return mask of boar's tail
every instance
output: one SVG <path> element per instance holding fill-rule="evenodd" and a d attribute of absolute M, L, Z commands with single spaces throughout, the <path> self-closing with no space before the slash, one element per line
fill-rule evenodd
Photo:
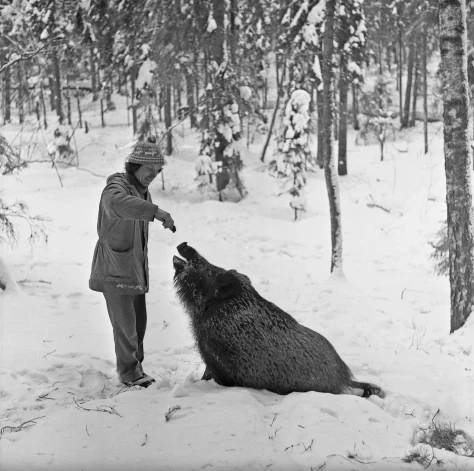
<path fill-rule="evenodd" d="M 372 395 L 376 395 L 381 398 L 385 398 L 385 394 L 379 386 L 369 383 L 353 381 L 352 379 L 349 384 L 350 387 L 358 390 L 362 390 L 360 394 L 355 393 L 364 397 L 368 397 Z"/>

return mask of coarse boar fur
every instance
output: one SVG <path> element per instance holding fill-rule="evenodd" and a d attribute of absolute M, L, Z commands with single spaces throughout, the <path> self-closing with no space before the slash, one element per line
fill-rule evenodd
<path fill-rule="evenodd" d="M 176 247 L 182 258 L 175 256 L 173 260 L 175 271 L 174 282 L 177 294 L 189 317 L 192 330 L 199 352 L 206 366 L 203 380 L 214 379 L 219 385 L 247 387 L 268 390 L 278 394 L 313 391 L 337 394 L 352 394 L 367 397 L 373 394 L 384 397 L 383 391 L 376 385 L 355 381 L 350 370 L 327 339 L 322 335 L 299 323 L 290 315 L 260 295 L 252 285 L 248 277 L 233 270 L 226 270 L 211 264 L 194 249 L 185 242 Z"/>

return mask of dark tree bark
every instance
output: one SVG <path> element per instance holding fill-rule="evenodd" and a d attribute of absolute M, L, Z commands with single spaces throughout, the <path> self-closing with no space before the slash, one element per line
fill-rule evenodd
<path fill-rule="evenodd" d="M 131 88 L 131 98 L 132 120 L 132 124 L 133 134 L 135 135 L 137 131 L 138 124 L 137 123 L 137 119 L 136 96 L 136 67 L 132 66 L 130 70 Z"/>
<path fill-rule="evenodd" d="M 11 74 L 10 67 L 7 67 L 3 75 L 4 85 L 4 120 L 5 124 L 11 121 Z"/>
<path fill-rule="evenodd" d="M 186 83 L 187 105 L 189 107 L 190 119 L 190 124 L 192 128 L 197 127 L 196 112 L 195 108 L 194 91 L 194 87 L 192 74 L 188 70 L 186 73 Z"/>
<path fill-rule="evenodd" d="M 317 163 L 321 169 L 324 167 L 324 107 L 323 94 L 322 90 L 317 90 L 317 114 L 318 118 L 317 137 Z M 320 62 L 322 65 L 322 60 Z"/>
<path fill-rule="evenodd" d="M 58 117 L 61 124 L 63 123 L 64 117 L 62 107 L 61 73 L 60 68 L 60 63 L 57 50 L 56 48 L 53 48 L 52 53 L 52 58 L 54 78 L 54 86 L 56 102 L 56 113 Z"/>
<path fill-rule="evenodd" d="M 168 80 L 165 86 L 165 125 L 167 132 L 166 136 L 168 137 L 166 141 L 167 145 L 166 147 L 167 151 L 167 155 L 171 155 L 173 151 L 172 136 L 171 125 L 172 127 L 172 88 L 171 84 Z"/>
<path fill-rule="evenodd" d="M 44 127 L 46 130 L 48 126 L 47 123 L 47 112 L 44 94 L 44 87 L 43 78 L 41 81 L 40 95 L 43 112 L 43 119 Z"/>
<path fill-rule="evenodd" d="M 451 333 L 463 326 L 473 309 L 474 283 L 474 247 L 473 232 L 474 226 L 472 204 L 471 173 L 471 157 L 469 145 L 469 106 L 467 64 L 466 0 L 439 0 L 439 10 L 441 65 L 443 92 L 444 147 L 447 197 L 447 213 L 449 260 L 449 273 L 451 292 Z"/>
<path fill-rule="evenodd" d="M 352 106 L 353 120 L 353 124 L 354 130 L 359 130 L 360 128 L 359 122 L 358 119 L 359 110 L 358 95 L 358 86 L 354 83 L 352 83 Z"/>
<path fill-rule="evenodd" d="M 331 243 L 332 247 L 331 262 L 331 273 L 335 270 L 342 270 L 342 231 L 338 179 L 335 167 L 333 151 L 333 124 L 334 102 L 334 92 L 332 87 L 333 77 L 333 71 L 332 67 L 334 43 L 334 23 L 336 0 L 327 0 L 326 5 L 326 13 L 323 49 L 324 53 L 323 68 L 322 67 L 323 81 L 324 123 L 324 170 L 329 202 L 331 226 Z"/>
<path fill-rule="evenodd" d="M 428 153 L 429 146 L 428 145 L 428 97 L 427 74 L 427 24 L 426 13 L 423 24 L 423 51 L 422 55 L 423 59 L 422 63 L 423 73 L 423 101 L 424 123 L 424 154 Z"/>
<path fill-rule="evenodd" d="M 91 81 L 92 95 L 93 101 L 97 101 L 98 97 L 97 75 L 96 68 L 95 56 L 93 50 L 93 46 L 90 46 L 90 57 L 91 77 Z"/>
<path fill-rule="evenodd" d="M 407 81 L 405 93 L 404 114 L 403 113 L 402 127 L 404 128 L 408 127 L 409 123 L 410 111 L 411 98 L 413 79 L 414 64 L 415 60 L 416 50 L 416 44 L 410 44 L 409 49 L 408 61 L 407 74 Z"/>
<path fill-rule="evenodd" d="M 19 119 L 19 123 L 22 124 L 24 121 L 24 84 L 21 61 L 17 63 L 17 103 Z"/>
<path fill-rule="evenodd" d="M 268 148 L 273 130 L 280 103 L 280 99 L 283 91 L 282 86 L 283 78 L 285 74 L 286 64 L 286 58 L 283 64 L 283 71 L 281 77 L 279 76 L 278 62 L 279 61 L 275 60 L 275 64 L 277 85 L 277 97 L 270 124 L 269 129 L 265 143 L 262 150 L 261 158 L 260 159 L 263 163 L 265 159 L 266 152 Z"/>
<path fill-rule="evenodd" d="M 67 114 L 68 124 L 71 125 L 72 125 L 72 111 L 71 100 L 70 91 L 69 84 L 70 86 L 69 77 L 67 77 L 66 99 L 67 103 Z"/>
<path fill-rule="evenodd" d="M 419 53 L 417 52 L 416 57 L 415 55 L 414 76 L 413 96 L 412 111 L 412 116 L 408 126 L 415 126 L 416 122 L 417 100 L 418 96 L 419 84 Z M 417 50 L 418 51 L 418 47 Z"/>
<path fill-rule="evenodd" d="M 402 32 L 401 27 L 399 27 L 398 36 L 398 47 L 399 51 L 398 64 L 398 81 L 399 101 L 399 105 L 400 123 L 402 127 L 403 125 L 403 76 L 402 78 L 403 72 L 403 51 L 402 36 Z"/>
<path fill-rule="evenodd" d="M 347 175 L 347 113 L 348 91 L 347 69 L 346 64 L 346 58 L 344 54 L 341 54 L 340 67 L 339 92 L 339 135 L 338 158 L 338 175 L 342 176 Z"/>

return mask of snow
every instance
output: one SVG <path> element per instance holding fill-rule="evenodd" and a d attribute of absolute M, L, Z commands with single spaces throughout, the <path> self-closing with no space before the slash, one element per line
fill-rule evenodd
<path fill-rule="evenodd" d="M 326 4 L 326 0 L 320 0 L 311 10 L 308 15 L 307 20 L 308 23 L 313 24 L 315 25 L 323 22 L 324 20 Z"/>
<path fill-rule="evenodd" d="M 212 17 L 212 13 L 209 14 L 207 29 L 206 28 L 207 33 L 211 33 L 217 28 L 217 24 L 213 16 Z"/>
<path fill-rule="evenodd" d="M 348 71 L 356 74 L 361 77 L 362 77 L 362 72 L 358 64 L 353 61 L 350 61 L 347 66 Z"/>
<path fill-rule="evenodd" d="M 185 123 L 174 128 L 177 152 L 168 158 L 163 174 L 165 190 L 159 177 L 151 189 L 154 201 L 172 214 L 178 230 L 174 235 L 157 224 L 151 224 L 149 248 L 151 290 L 147 296 L 148 326 L 145 342 L 145 370 L 158 380 L 150 389 L 124 390 L 116 377 L 112 332 L 102 295 L 88 289 L 90 265 L 96 240 L 96 221 L 99 198 L 108 174 L 121 170 L 133 135 L 127 124 L 124 97 L 117 97 L 117 111 L 106 113 L 106 128 L 101 128 L 98 104 L 84 98 L 84 118 L 91 124 L 88 134 L 77 128 L 75 134 L 81 167 L 95 174 L 58 164 L 64 188 L 49 164 L 33 164 L 17 174 L 0 177 L 2 196 L 27 202 L 32 213 L 46 215 L 49 241 L 30 247 L 24 239 L 16 247 L 2 246 L 0 276 L 8 288 L 0 294 L 2 341 L 0 355 L 0 463 L 2 470 L 188 470 L 192 469 L 297 470 L 413 470 L 421 467 L 400 461 L 416 444 L 417 427 L 431 423 L 433 416 L 474 436 L 473 363 L 474 316 L 457 332 L 449 336 L 449 282 L 433 273 L 430 244 L 445 217 L 445 186 L 441 125 L 430 124 L 430 153 L 423 154 L 422 126 L 399 134 L 397 142 L 387 141 L 385 162 L 379 162 L 379 145 L 349 146 L 349 176 L 340 179 L 345 274 L 329 274 L 331 250 L 329 212 L 323 171 L 310 172 L 305 190 L 306 213 L 295 223 L 290 205 L 291 195 L 278 196 L 278 182 L 262 170 L 259 155 L 265 136 L 257 136 L 248 150 L 244 138 L 236 144 L 244 161 L 243 179 L 250 195 L 237 204 L 217 201 L 217 194 L 201 193 L 192 177 L 201 138 Z M 174 293 L 172 259 L 177 245 L 185 240 L 215 264 L 247 274 L 260 294 L 330 340 L 359 380 L 377 383 L 386 391 L 385 399 L 308 392 L 281 396 L 265 391 L 223 387 L 199 379 L 204 369 L 193 343 L 186 316 Z M 37 132 L 34 117 L 30 117 L 21 134 L 22 144 L 46 153 L 43 131 Z M 474 459 L 435 449 L 436 456 L 444 461 L 443 469 L 474 470 Z M 20 145 L 19 125 L 2 126 L 1 132 L 14 145 Z M 19 432 L 12 428 L 32 419 Z M 354 143 L 353 131 L 347 142 Z"/>
<path fill-rule="evenodd" d="M 148 86 L 151 86 L 153 78 L 153 72 L 156 68 L 156 63 L 148 58 L 142 63 L 142 64 L 139 70 L 137 79 L 136 84 L 137 90 L 142 90 Z"/>

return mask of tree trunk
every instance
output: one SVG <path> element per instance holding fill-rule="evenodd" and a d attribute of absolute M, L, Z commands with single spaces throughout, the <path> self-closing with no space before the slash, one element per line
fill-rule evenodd
<path fill-rule="evenodd" d="M 56 108 L 55 89 L 54 82 L 54 78 L 50 75 L 48 75 L 48 85 L 50 93 L 49 95 L 50 97 L 50 105 L 51 111 L 54 111 Z"/>
<path fill-rule="evenodd" d="M 186 73 L 186 87 L 187 101 L 187 105 L 189 109 L 190 122 L 190 126 L 193 128 L 197 127 L 196 112 L 195 108 L 194 91 L 194 87 L 192 74 L 188 70 Z"/>
<path fill-rule="evenodd" d="M 137 106 L 136 97 L 136 76 L 135 78 L 136 71 L 136 67 L 132 66 L 130 70 L 131 86 L 131 98 L 132 120 L 132 128 L 134 136 L 137 132 L 137 109 L 136 104 Z"/>
<path fill-rule="evenodd" d="M 43 112 L 43 118 L 44 128 L 47 129 L 47 112 L 45 100 L 44 95 L 44 82 L 42 78 L 41 80 L 40 91 L 40 95 Z"/>
<path fill-rule="evenodd" d="M 416 51 L 416 44 L 411 44 L 409 48 L 408 64 L 407 73 L 407 80 L 405 96 L 404 113 L 402 123 L 402 127 L 404 128 L 408 127 L 409 123 L 410 109 L 411 97 L 413 78 L 413 74 L 414 66 Z"/>
<path fill-rule="evenodd" d="M 91 79 L 92 97 L 93 101 L 97 101 L 98 97 L 97 76 L 95 58 L 93 49 L 94 49 L 92 45 L 90 48 L 90 59 L 91 75 Z"/>
<path fill-rule="evenodd" d="M 172 138 L 172 133 L 171 129 L 172 123 L 172 88 L 171 84 L 168 80 L 165 86 L 165 125 L 167 133 L 167 148 L 166 146 L 167 155 L 171 155 L 173 151 Z"/>
<path fill-rule="evenodd" d="M 82 118 L 82 113 L 80 99 L 80 93 L 78 88 L 76 86 L 76 100 L 78 116 L 79 123 L 79 127 L 81 128 L 83 127 Z"/>
<path fill-rule="evenodd" d="M 317 145 L 317 163 L 321 169 L 324 167 L 324 138 L 325 134 L 324 127 L 324 107 L 323 90 L 317 90 Z M 322 65 L 322 58 L 320 62 Z"/>
<path fill-rule="evenodd" d="M 56 48 L 53 48 L 52 52 L 52 56 L 54 79 L 54 84 L 56 103 L 56 112 L 59 119 L 60 124 L 62 124 L 64 117 L 62 109 L 62 101 L 61 78 L 60 63 L 57 50 Z"/>
<path fill-rule="evenodd" d="M 10 67 L 7 67 L 3 76 L 4 82 L 4 120 L 5 124 L 11 121 L 11 74 Z"/>
<path fill-rule="evenodd" d="M 279 76 L 278 69 L 278 62 L 279 61 L 275 60 L 275 66 L 277 86 L 277 92 L 276 101 L 269 128 L 266 140 L 262 152 L 260 162 L 264 162 L 265 157 L 268 146 L 269 145 L 274 126 L 280 103 L 280 99 L 282 92 L 281 87 L 286 67 L 286 58 L 283 66 L 283 71 L 281 79 Z"/>
<path fill-rule="evenodd" d="M 72 125 L 72 110 L 71 101 L 70 90 L 69 85 L 70 85 L 69 81 L 69 77 L 68 76 L 67 81 L 66 95 L 67 105 L 67 112 L 68 124 L 71 125 Z"/>
<path fill-rule="evenodd" d="M 17 99 L 18 97 L 17 103 L 19 119 L 19 123 L 22 124 L 24 121 L 24 98 L 23 77 L 21 61 L 17 63 Z"/>
<path fill-rule="evenodd" d="M 323 82 L 324 86 L 323 90 L 324 102 L 324 170 L 329 202 L 331 226 L 331 243 L 332 247 L 331 262 L 331 272 L 336 271 L 342 271 L 342 234 L 340 205 L 338 177 L 336 172 L 333 151 L 333 124 L 334 102 L 334 92 L 332 88 L 333 76 L 332 63 L 333 59 L 334 39 L 334 23 L 336 0 L 327 0 L 326 5 L 326 15 L 324 37 Z"/>
<path fill-rule="evenodd" d="M 423 87 L 423 100 L 424 122 L 424 153 L 427 154 L 428 152 L 428 97 L 427 74 L 427 23 L 426 12 L 423 25 Z"/>
<path fill-rule="evenodd" d="M 345 54 L 342 52 L 340 63 L 339 97 L 339 135 L 338 158 L 338 175 L 342 176 L 347 174 L 347 113 L 348 91 L 347 71 Z"/>
<path fill-rule="evenodd" d="M 441 65 L 443 88 L 444 147 L 447 197 L 447 214 L 449 257 L 449 273 L 451 292 L 451 333 L 463 326 L 473 309 L 474 283 L 474 249 L 473 232 L 474 226 L 472 206 L 471 167 L 471 158 L 469 142 L 469 104 L 467 68 L 466 0 L 439 0 L 439 9 Z"/>
<path fill-rule="evenodd" d="M 403 127 L 403 92 L 402 94 L 403 86 L 403 81 L 402 77 L 403 71 L 403 62 L 402 51 L 403 47 L 402 40 L 402 32 L 401 27 L 399 27 L 398 38 L 399 47 L 398 70 L 399 78 L 398 76 L 399 81 L 398 85 L 399 97 L 399 105 L 400 123 Z"/>
<path fill-rule="evenodd" d="M 353 100 L 352 106 L 353 120 L 353 124 L 354 130 L 359 130 L 360 128 L 358 117 L 359 106 L 358 101 L 358 88 L 356 84 L 352 82 L 352 102 Z"/>
<path fill-rule="evenodd" d="M 414 76 L 413 98 L 412 111 L 412 116 L 410 122 L 409 121 L 409 126 L 413 126 L 412 127 L 416 125 L 416 119 L 417 103 L 419 84 L 419 53 L 417 53 L 415 57 Z"/>

